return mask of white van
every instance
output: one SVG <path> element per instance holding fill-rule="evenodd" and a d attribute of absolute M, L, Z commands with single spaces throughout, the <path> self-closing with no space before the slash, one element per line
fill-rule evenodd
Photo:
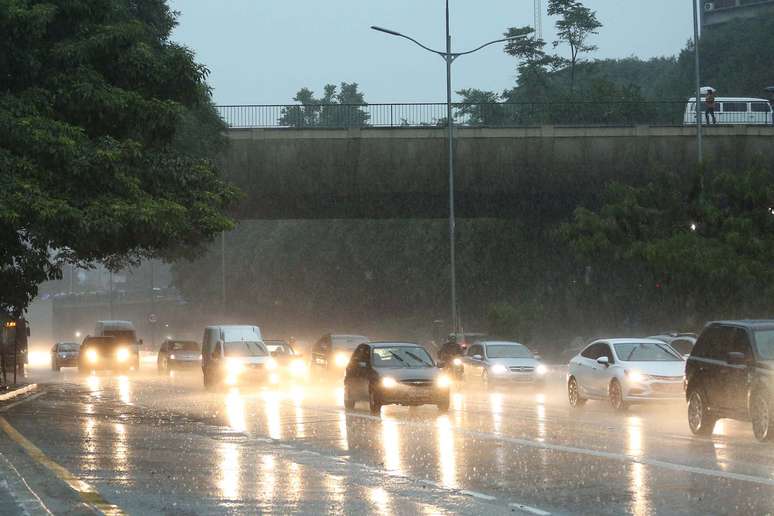
<path fill-rule="evenodd" d="M 718 125 L 774 125 L 772 117 L 772 107 L 769 101 L 765 99 L 741 97 L 716 97 L 715 117 Z M 684 125 L 696 125 L 695 110 L 696 104 L 694 96 L 688 100 L 684 116 Z M 705 98 L 701 97 L 701 124 L 707 125 L 704 107 Z"/>
<path fill-rule="evenodd" d="M 260 328 L 256 326 L 240 325 L 219 325 L 207 327 L 204 332 L 202 343 L 202 361 L 203 381 L 205 388 L 210 389 L 225 385 L 234 386 L 246 383 L 257 382 L 265 382 L 271 373 L 272 365 L 276 368 L 276 363 L 272 358 L 263 340 Z"/>
<path fill-rule="evenodd" d="M 114 337 L 115 341 L 120 344 L 122 343 L 130 348 L 132 356 L 132 367 L 135 371 L 140 369 L 139 348 L 143 341 L 137 339 L 135 327 L 131 321 L 119 320 L 104 320 L 96 322 L 94 337 Z"/>

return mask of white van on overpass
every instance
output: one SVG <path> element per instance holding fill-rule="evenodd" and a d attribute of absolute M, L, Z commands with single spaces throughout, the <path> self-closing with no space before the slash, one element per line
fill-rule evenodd
<path fill-rule="evenodd" d="M 774 125 L 772 118 L 772 106 L 768 100 L 759 98 L 737 97 L 716 97 L 715 117 L 718 125 Z M 695 97 L 691 97 L 687 102 L 684 118 L 684 125 L 696 125 L 695 110 L 696 104 Z M 707 125 L 704 109 L 705 98 L 701 98 L 701 124 Z"/>

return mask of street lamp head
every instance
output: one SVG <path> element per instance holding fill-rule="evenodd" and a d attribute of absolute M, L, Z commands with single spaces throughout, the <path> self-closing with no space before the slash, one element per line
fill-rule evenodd
<path fill-rule="evenodd" d="M 388 29 L 377 26 L 371 26 L 371 29 L 391 35 L 398 36 L 402 36 L 402 34 L 398 32 Z"/>
<path fill-rule="evenodd" d="M 525 39 L 529 38 L 527 34 L 521 34 L 523 35 L 519 35 L 505 38 L 503 41 L 513 41 L 518 40 Z"/>

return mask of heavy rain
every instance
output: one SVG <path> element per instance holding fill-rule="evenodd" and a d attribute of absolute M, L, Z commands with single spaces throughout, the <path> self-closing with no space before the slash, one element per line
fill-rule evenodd
<path fill-rule="evenodd" d="M 166 0 L 0 0 L 0 414 L 0 515 L 101 514 L 558 514 L 769 514 L 774 512 L 774 186 L 774 26 L 774 0 L 619 3 L 613 0 L 456 1 L 446 0 L 335 3 Z"/>

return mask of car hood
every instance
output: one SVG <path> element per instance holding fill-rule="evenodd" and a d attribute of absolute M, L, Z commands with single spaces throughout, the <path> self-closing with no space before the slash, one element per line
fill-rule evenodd
<path fill-rule="evenodd" d="M 495 358 L 493 359 L 488 359 L 487 363 L 492 364 L 490 365 L 500 364 L 507 367 L 515 366 L 528 367 L 536 367 L 539 363 L 536 359 L 532 358 Z"/>
<path fill-rule="evenodd" d="M 434 380 L 440 373 L 440 369 L 433 367 L 424 367 L 422 368 L 377 368 L 375 369 L 381 377 L 391 377 L 398 381 L 407 380 Z"/>
<path fill-rule="evenodd" d="M 685 361 L 671 361 L 669 362 L 622 362 L 622 365 L 628 370 L 636 370 L 649 375 L 666 376 L 682 376 L 685 372 Z"/>
<path fill-rule="evenodd" d="M 237 362 L 244 364 L 264 364 L 268 361 L 270 357 L 264 356 L 252 356 L 246 357 L 242 356 L 240 357 L 227 357 L 227 360 Z"/>

